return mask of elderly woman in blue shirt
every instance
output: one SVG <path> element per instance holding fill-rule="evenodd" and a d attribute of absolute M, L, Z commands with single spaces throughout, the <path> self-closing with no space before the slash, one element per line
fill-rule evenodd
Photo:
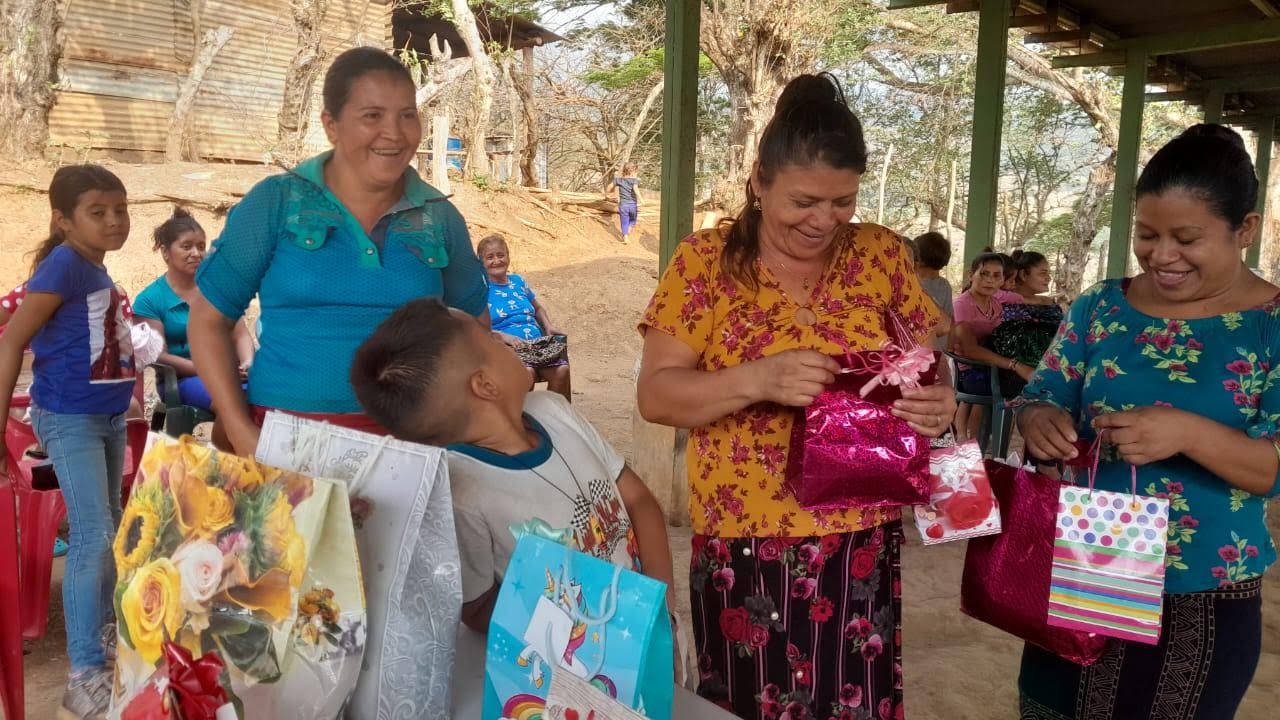
<path fill-rule="evenodd" d="M 424 182 L 409 166 L 422 136 L 413 83 L 405 67 L 383 50 L 356 47 L 335 58 L 324 79 L 322 123 L 333 149 L 256 185 L 228 216 L 227 224 L 197 274 L 198 293 L 191 307 L 189 329 L 192 357 L 218 410 L 226 440 L 238 455 L 252 456 L 257 446 L 260 421 L 268 408 L 367 430 L 379 430 L 362 413 L 347 378 L 355 348 L 395 309 L 414 298 L 435 297 L 488 323 L 487 296 L 483 270 L 475 254 L 461 213 L 438 191 Z M 237 376 L 231 329 L 257 294 L 264 332 L 249 376 L 247 403 Z"/>

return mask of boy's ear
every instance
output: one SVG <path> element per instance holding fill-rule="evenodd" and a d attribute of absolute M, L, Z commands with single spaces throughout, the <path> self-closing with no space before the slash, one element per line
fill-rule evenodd
<path fill-rule="evenodd" d="M 497 400 L 501 395 L 500 388 L 491 375 L 483 365 L 470 372 L 469 381 L 469 388 L 473 396 L 481 400 L 490 401 Z"/>

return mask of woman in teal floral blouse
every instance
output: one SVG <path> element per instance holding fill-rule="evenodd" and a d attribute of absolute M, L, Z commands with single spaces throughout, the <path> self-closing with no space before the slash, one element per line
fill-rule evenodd
<path fill-rule="evenodd" d="M 1142 273 L 1133 278 L 1101 282 L 1075 302 L 1020 401 L 1019 423 L 1030 456 L 1051 461 L 1075 458 L 1078 440 L 1090 441 L 1102 432 L 1105 448 L 1097 483 L 1102 489 L 1129 492 L 1131 464 L 1136 466 L 1140 492 L 1170 499 L 1163 624 L 1158 646 L 1114 640 L 1100 662 L 1083 668 L 1030 645 L 1025 648 L 1019 682 L 1023 719 L 1231 718 L 1247 689 L 1259 659 L 1261 640 L 1261 576 L 1277 556 L 1265 524 L 1266 498 L 1279 493 L 1277 431 L 1280 402 L 1280 289 L 1251 273 L 1241 254 L 1256 238 L 1261 217 L 1255 211 L 1258 182 L 1239 134 L 1217 125 L 1197 125 L 1166 145 L 1152 159 L 1138 180 L 1134 248 Z"/>

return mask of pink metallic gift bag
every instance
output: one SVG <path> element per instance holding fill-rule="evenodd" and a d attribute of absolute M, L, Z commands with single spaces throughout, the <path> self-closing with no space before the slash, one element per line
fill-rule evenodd
<path fill-rule="evenodd" d="M 901 398 L 900 388 L 932 383 L 936 368 L 932 351 L 917 344 L 906 332 L 896 313 L 886 313 L 886 322 L 897 343 L 888 343 L 879 351 L 850 352 L 835 358 L 844 370 L 809 406 L 798 411 L 793 428 L 785 480 L 801 506 L 811 510 L 888 507 L 927 503 L 930 442 L 890 412 L 893 402 Z"/>
<path fill-rule="evenodd" d="M 1054 548 L 1054 525 L 1061 488 L 1068 485 L 1041 474 L 995 461 L 986 461 L 986 472 L 999 506 L 1002 529 L 1000 534 L 970 539 L 966 553 L 961 592 L 961 608 L 964 613 L 1080 665 L 1091 665 L 1101 658 L 1107 646 L 1107 637 L 1094 633 L 1050 626 L 1047 621 Z"/>

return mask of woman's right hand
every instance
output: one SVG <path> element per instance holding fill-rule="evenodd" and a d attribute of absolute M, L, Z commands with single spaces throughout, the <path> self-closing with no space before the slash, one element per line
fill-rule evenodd
<path fill-rule="evenodd" d="M 754 371 L 756 394 L 762 400 L 793 407 L 807 407 L 833 381 L 840 370 L 839 364 L 830 357 L 813 350 L 788 350 L 750 363 Z"/>
<path fill-rule="evenodd" d="M 1046 461 L 1069 460 L 1074 459 L 1078 453 L 1075 444 L 1078 437 L 1072 417 L 1064 410 L 1049 403 L 1037 403 L 1024 408 L 1018 415 L 1018 427 L 1024 439 L 1028 457 Z"/>

